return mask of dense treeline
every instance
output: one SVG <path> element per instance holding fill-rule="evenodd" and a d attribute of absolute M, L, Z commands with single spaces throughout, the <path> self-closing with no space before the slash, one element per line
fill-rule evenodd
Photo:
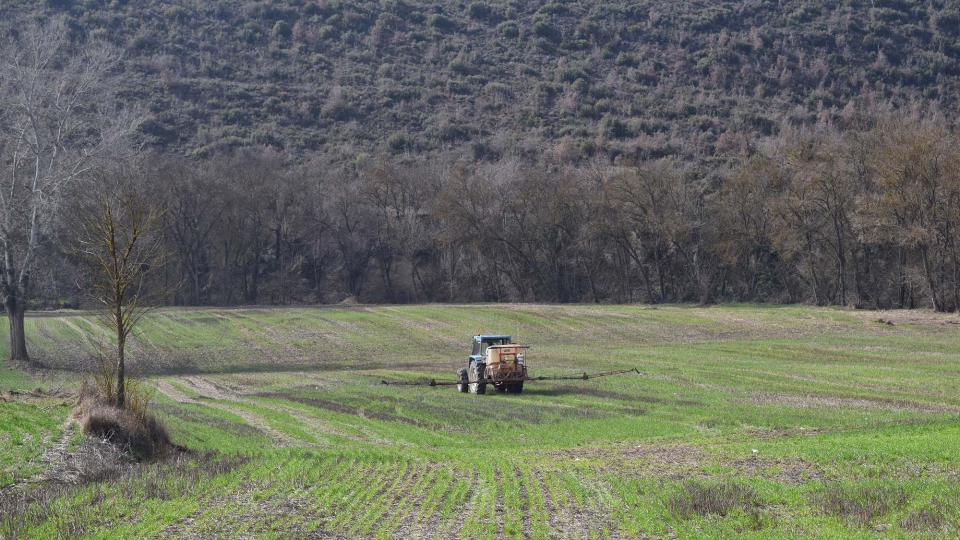
<path fill-rule="evenodd" d="M 145 158 L 137 176 L 151 199 L 166 209 L 164 226 L 170 257 L 163 279 L 180 287 L 169 303 L 196 305 L 272 304 L 353 300 L 365 302 L 531 301 L 546 302 L 803 302 L 884 308 L 928 306 L 949 312 L 960 307 L 960 248 L 955 229 L 960 222 L 960 139 L 940 122 L 890 115 L 861 129 L 841 132 L 828 127 L 798 131 L 755 144 L 756 149 L 727 167 L 706 169 L 664 159 L 628 165 L 570 164 L 553 155 L 535 163 L 516 158 L 478 164 L 454 159 L 417 160 L 365 159 L 337 169 L 311 162 L 293 165 L 271 150 L 250 150 L 206 161 L 156 156 Z"/>

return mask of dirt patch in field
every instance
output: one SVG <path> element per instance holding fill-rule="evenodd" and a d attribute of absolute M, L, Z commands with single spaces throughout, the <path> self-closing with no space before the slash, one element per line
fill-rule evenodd
<path fill-rule="evenodd" d="M 960 412 L 960 407 L 945 405 L 928 404 L 904 400 L 877 398 L 852 398 L 828 396 L 762 393 L 751 396 L 747 400 L 753 403 L 768 405 L 782 405 L 800 408 L 857 408 L 890 411 L 895 412 L 951 413 Z"/>
<path fill-rule="evenodd" d="M 822 428 L 797 427 L 795 428 L 776 428 L 750 427 L 745 429 L 746 434 L 762 440 L 767 440 L 798 436 L 812 436 L 829 432 L 829 430 Z"/>
<path fill-rule="evenodd" d="M 814 463 L 799 459 L 787 459 L 779 458 L 775 459 L 765 458 L 754 455 L 748 458 L 734 460 L 723 464 L 733 467 L 738 473 L 752 477 L 764 478 L 790 485 L 797 485 L 813 481 L 819 481 L 827 479 L 827 475 L 821 467 Z"/>
<path fill-rule="evenodd" d="M 604 448 L 574 448 L 555 451 L 550 454 L 554 457 L 576 461 L 585 460 L 598 460 L 608 466 L 623 470 L 629 469 L 644 475 L 675 477 L 685 477 L 703 465 L 707 459 L 703 449 L 687 445 L 636 445 L 635 446 Z"/>

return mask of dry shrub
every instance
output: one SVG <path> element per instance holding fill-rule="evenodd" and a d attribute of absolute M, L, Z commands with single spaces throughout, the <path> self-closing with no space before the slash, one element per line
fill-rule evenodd
<path fill-rule="evenodd" d="M 93 362 L 94 367 L 90 377 L 84 384 L 88 386 L 86 393 L 107 404 L 113 404 L 117 403 L 116 380 L 116 367 L 113 361 L 99 350 Z M 146 414 L 154 393 L 153 389 L 144 385 L 136 377 L 126 376 L 124 385 L 125 393 L 125 408 L 140 416 Z M 83 389 L 80 396 L 83 397 Z"/>
<path fill-rule="evenodd" d="M 887 513 L 893 509 L 904 505 L 908 499 L 906 492 L 900 487 L 879 486 L 847 487 L 840 485 L 832 485 L 813 495 L 814 503 L 820 506 L 824 513 L 845 518 L 862 527 L 874 519 Z"/>
<path fill-rule="evenodd" d="M 132 382 L 127 385 L 127 399 L 125 408 L 117 407 L 114 393 L 101 385 L 99 380 L 83 382 L 79 395 L 78 404 L 74 411 L 73 416 L 86 434 L 110 441 L 140 460 L 160 458 L 165 456 L 175 448 L 165 428 L 147 409 L 151 396 L 140 383 Z"/>
<path fill-rule="evenodd" d="M 116 373 L 114 364 L 98 349 L 97 355 L 94 360 L 90 378 L 84 382 L 85 388 L 82 388 L 80 396 L 82 401 L 84 396 L 92 397 L 110 403 L 116 403 Z"/>
<path fill-rule="evenodd" d="M 668 501 L 668 505 L 672 512 L 682 517 L 687 518 L 696 515 L 704 516 L 713 515 L 725 516 L 735 510 L 748 511 L 757 504 L 757 497 L 753 488 L 747 485 L 738 484 L 728 480 L 707 482 L 694 480 L 684 484 L 681 490 L 673 495 Z"/>
<path fill-rule="evenodd" d="M 161 423 L 151 415 L 139 416 L 128 410 L 108 405 L 101 405 L 89 409 L 80 419 L 80 424 L 85 433 L 105 439 L 127 450 L 139 459 L 150 459 L 166 455 L 172 447 L 169 436 Z"/>

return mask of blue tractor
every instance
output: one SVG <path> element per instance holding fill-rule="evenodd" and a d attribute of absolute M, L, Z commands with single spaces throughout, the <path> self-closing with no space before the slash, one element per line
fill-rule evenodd
<path fill-rule="evenodd" d="M 527 346 L 514 344 L 510 335 L 475 335 L 473 339 L 471 353 L 468 358 L 467 366 L 457 371 L 458 390 L 463 393 L 484 394 L 489 383 L 499 392 L 521 393 L 527 376 L 524 354 Z"/>

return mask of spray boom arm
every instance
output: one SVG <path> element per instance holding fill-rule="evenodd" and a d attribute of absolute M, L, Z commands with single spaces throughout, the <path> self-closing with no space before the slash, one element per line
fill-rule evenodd
<path fill-rule="evenodd" d="M 588 380 L 603 377 L 631 373 L 640 373 L 637 368 L 607 371 L 590 374 L 585 372 L 580 375 L 570 376 L 549 376 L 527 377 L 523 378 L 523 382 L 536 381 L 567 380 Z M 438 381 L 435 379 L 430 379 L 425 381 L 421 380 L 417 381 L 394 381 L 382 380 L 381 383 L 387 385 L 422 386 L 450 386 L 459 384 L 459 381 Z M 496 382 L 492 379 L 484 379 L 477 382 L 486 383 L 491 383 Z"/>

